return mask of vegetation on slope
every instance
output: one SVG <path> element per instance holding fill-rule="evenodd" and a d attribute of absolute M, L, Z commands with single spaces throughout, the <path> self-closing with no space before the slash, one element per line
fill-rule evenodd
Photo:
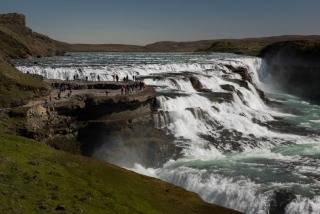
<path fill-rule="evenodd" d="M 237 213 L 237 212 L 217 206 L 204 203 L 195 193 L 188 192 L 183 189 L 153 178 L 146 177 L 101 161 L 81 156 L 77 156 L 55 150 L 39 142 L 25 138 L 4 134 L 4 128 L 0 125 L 0 213 L 54 213 L 58 212 L 69 213 L 184 213 Z"/>
<path fill-rule="evenodd" d="M 20 72 L 11 65 L 5 61 L 0 61 L 0 108 L 6 107 L 10 107 L 20 105 L 21 99 L 27 100 L 33 97 L 43 96 L 48 93 L 48 89 L 40 76 L 24 74 Z"/>

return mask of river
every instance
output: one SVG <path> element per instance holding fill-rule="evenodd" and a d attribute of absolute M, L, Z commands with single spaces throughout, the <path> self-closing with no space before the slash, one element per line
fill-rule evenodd
<path fill-rule="evenodd" d="M 128 75 L 131 80 L 133 74 L 148 84 L 156 86 L 157 96 L 157 112 L 154 116 L 154 128 L 162 129 L 174 135 L 176 146 L 182 148 L 182 155 L 177 159 L 172 158 L 160 168 L 147 168 L 136 163 L 131 169 L 139 173 L 159 178 L 197 193 L 206 201 L 248 213 L 266 213 L 273 212 L 273 207 L 283 204 L 283 213 L 320 213 L 320 139 L 318 134 L 320 129 L 320 107 L 293 96 L 274 91 L 260 81 L 259 75 L 264 75 L 261 58 L 226 54 L 178 53 L 68 53 L 68 55 L 28 60 L 15 60 L 16 67 L 23 72 L 39 74 L 50 79 L 72 79 L 76 75 L 83 79 L 87 78 L 96 82 L 98 74 L 101 80 L 113 80 L 112 74 L 117 73 L 121 79 Z M 301 131 L 274 129 L 269 124 L 276 119 L 287 122 Z M 241 86 L 241 75 L 232 71 L 231 67 L 236 68 L 246 68 L 253 81 Z M 267 97 L 278 105 L 266 105 L 260 97 L 256 88 L 261 88 L 268 92 Z M 199 91 L 194 88 L 190 77 L 199 81 L 205 90 Z M 227 91 L 226 86 L 232 89 Z"/>

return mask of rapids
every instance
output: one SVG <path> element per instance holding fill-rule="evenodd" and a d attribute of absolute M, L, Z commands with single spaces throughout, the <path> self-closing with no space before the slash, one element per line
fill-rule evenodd
<path fill-rule="evenodd" d="M 277 209 L 286 213 L 320 213 L 320 148 L 318 131 L 320 130 L 320 106 L 310 104 L 295 97 L 279 93 L 268 93 L 268 97 L 286 107 L 297 109 L 299 115 L 266 105 L 256 88 L 268 88 L 260 80 L 259 76 L 264 75 L 261 59 L 230 54 L 165 53 L 70 53 L 70 55 L 32 60 L 15 60 L 17 69 L 25 73 L 39 74 L 50 79 L 73 79 L 74 74 L 83 79 L 97 80 L 97 74 L 103 80 L 112 81 L 112 73 L 117 73 L 120 77 L 137 75 L 138 79 L 156 87 L 157 95 L 157 110 L 154 114 L 154 127 L 174 134 L 176 147 L 182 147 L 182 156 L 177 159 L 172 159 L 160 168 L 147 168 L 136 163 L 132 169 L 140 173 L 156 177 L 180 186 L 197 193 L 206 201 L 248 213 L 273 213 Z M 266 125 L 279 118 L 309 131 L 304 133 L 282 132 Z M 229 68 L 246 68 L 252 81 L 244 81 L 241 75 Z M 197 79 L 201 84 L 202 90 L 195 88 L 191 79 Z M 226 85 L 233 90 L 227 90 L 223 85 Z"/>

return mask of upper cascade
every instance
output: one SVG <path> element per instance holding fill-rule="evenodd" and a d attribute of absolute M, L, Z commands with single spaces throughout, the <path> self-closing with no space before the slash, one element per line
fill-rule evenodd
<path fill-rule="evenodd" d="M 9 13 L 7 14 L 0 14 L 0 24 L 6 24 L 13 25 L 11 24 L 17 25 L 21 25 L 25 26 L 26 25 L 25 16 L 26 15 L 15 13 Z"/>

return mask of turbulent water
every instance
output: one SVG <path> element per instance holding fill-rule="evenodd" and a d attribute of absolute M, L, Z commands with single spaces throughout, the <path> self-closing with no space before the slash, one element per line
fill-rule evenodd
<path fill-rule="evenodd" d="M 176 137 L 175 144 L 182 148 L 182 156 L 175 160 L 170 160 L 160 168 L 152 169 L 136 164 L 133 170 L 168 181 L 197 193 L 206 201 L 248 213 L 268 213 L 278 201 L 289 204 L 285 207 L 285 213 L 320 213 L 320 142 L 317 133 L 320 129 L 320 108 L 296 97 L 279 93 L 268 93 L 269 98 L 282 104 L 282 108 L 294 109 L 290 114 L 268 106 L 261 100 L 255 87 L 262 87 L 258 76 L 266 72 L 261 72 L 261 59 L 257 58 L 226 54 L 163 53 L 72 53 L 67 56 L 36 59 L 37 63 L 31 60 L 22 60 L 16 61 L 17 68 L 24 72 L 40 74 L 47 78 L 58 79 L 72 79 L 77 73 L 83 80 L 87 76 L 91 80 L 96 80 L 98 74 L 104 80 L 112 80 L 112 74 L 117 73 L 120 77 L 136 75 L 150 85 L 156 85 L 157 94 L 158 112 L 154 114 L 154 124 L 155 128 L 166 130 Z M 282 118 L 295 126 L 310 130 L 309 134 L 291 131 L 286 133 L 280 132 L 265 125 L 275 118 Z M 247 87 L 240 86 L 241 75 L 230 71 L 230 66 L 235 68 L 242 67 L 247 68 L 252 78 L 253 84 L 249 83 Z M 201 92 L 195 90 L 190 80 L 191 76 L 199 80 L 205 91 Z M 231 93 L 231 100 L 217 100 L 222 94 Z M 234 88 L 233 92 L 222 89 L 221 85 L 230 85 Z"/>

